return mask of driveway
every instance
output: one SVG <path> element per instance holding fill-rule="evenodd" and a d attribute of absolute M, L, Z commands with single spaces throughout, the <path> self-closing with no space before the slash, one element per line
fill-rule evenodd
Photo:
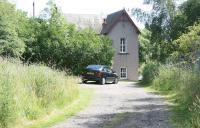
<path fill-rule="evenodd" d="M 171 128 L 170 121 L 169 122 L 170 113 L 166 104 L 161 96 L 148 92 L 146 92 L 144 88 L 138 86 L 132 82 L 120 82 L 116 85 L 112 84 L 105 85 L 91 84 L 81 84 L 80 86 L 83 88 L 91 88 L 95 90 L 96 94 L 91 104 L 87 108 L 80 112 L 75 116 L 51 128 Z"/>

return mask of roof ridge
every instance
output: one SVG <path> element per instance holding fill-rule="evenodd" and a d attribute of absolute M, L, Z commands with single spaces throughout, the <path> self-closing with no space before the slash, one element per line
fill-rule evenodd
<path fill-rule="evenodd" d="M 120 17 L 125 13 L 125 14 L 128 18 L 129 22 L 131 22 L 131 25 L 132 23 L 138 33 L 140 33 L 139 29 L 137 27 L 133 21 L 130 17 L 128 13 L 125 9 L 121 9 L 123 10 L 120 10 L 116 12 L 112 13 L 108 15 L 107 16 L 106 20 L 106 24 L 103 24 L 103 28 L 102 29 L 101 34 L 108 34 L 113 27 L 118 22 Z"/>
<path fill-rule="evenodd" d="M 122 12 L 126 9 L 123 9 L 109 14 L 108 13 L 107 17 L 114 14 L 121 12 Z"/>

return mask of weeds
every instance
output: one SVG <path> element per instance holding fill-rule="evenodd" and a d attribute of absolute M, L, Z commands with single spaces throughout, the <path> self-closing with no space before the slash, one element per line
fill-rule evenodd
<path fill-rule="evenodd" d="M 150 62 L 148 63 L 143 66 L 142 67 L 141 71 L 142 70 L 143 81 L 142 79 L 142 84 L 145 85 L 151 84 L 151 83 L 157 74 L 158 73 L 158 69 L 159 65 L 157 63 L 153 62 Z"/>
<path fill-rule="evenodd" d="M 175 113 L 174 119 L 177 126 L 177 127 L 184 128 L 182 127 L 189 128 L 199 128 L 200 126 L 200 92 L 200 72 L 197 70 L 190 68 L 191 67 L 172 65 L 160 65 L 159 68 L 158 73 L 154 78 L 151 83 L 149 83 L 153 88 L 160 91 L 165 94 L 174 94 L 173 99 L 173 101 L 175 105 L 173 106 L 172 107 L 176 114 Z"/>
<path fill-rule="evenodd" d="M 0 128 L 14 127 L 14 123 L 23 123 L 23 120 L 36 120 L 41 116 L 49 113 L 55 108 L 61 108 L 75 100 L 79 95 L 79 90 L 76 84 L 76 78 L 69 76 L 63 72 L 53 70 L 47 67 L 40 65 L 33 65 L 29 66 L 23 65 L 19 63 L 14 63 L 3 61 L 0 65 Z"/>

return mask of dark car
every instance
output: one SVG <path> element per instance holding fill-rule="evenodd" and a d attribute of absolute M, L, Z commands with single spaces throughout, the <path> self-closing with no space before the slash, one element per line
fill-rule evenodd
<path fill-rule="evenodd" d="M 106 83 L 110 82 L 116 84 L 118 83 L 118 75 L 112 70 L 107 66 L 103 65 L 88 65 L 85 69 L 85 70 L 81 76 L 82 80 L 83 83 L 87 83 L 87 81 L 94 81 L 98 82 L 103 85 Z"/>

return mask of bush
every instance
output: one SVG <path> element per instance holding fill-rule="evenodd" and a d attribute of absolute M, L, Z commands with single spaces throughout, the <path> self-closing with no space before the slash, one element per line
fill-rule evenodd
<path fill-rule="evenodd" d="M 175 89 L 176 88 L 180 87 L 181 78 L 180 77 L 180 73 L 181 73 L 179 68 L 171 66 L 172 65 L 167 65 L 163 66 L 162 64 L 159 69 L 159 73 L 157 77 L 156 76 L 153 82 L 153 84 L 154 88 L 155 88 L 161 91 L 171 91 Z"/>
<path fill-rule="evenodd" d="M 177 122 L 178 127 L 182 127 L 184 126 L 197 128 L 200 127 L 200 99 L 199 101 L 200 93 L 199 95 L 200 89 L 200 72 L 191 68 L 187 67 L 172 65 L 164 65 L 160 66 L 158 75 L 156 76 L 151 85 L 157 90 L 167 92 L 165 93 L 170 93 L 175 94 L 174 98 L 174 102 L 178 105 L 175 108 L 178 121 Z M 180 122 L 185 122 L 183 123 L 178 123 Z"/>
<path fill-rule="evenodd" d="M 156 75 L 158 74 L 158 69 L 159 65 L 155 62 L 149 62 L 143 66 L 142 69 L 142 75 L 143 77 L 142 84 L 148 85 L 146 84 L 151 84 L 151 83 Z"/>
<path fill-rule="evenodd" d="M 100 35 L 91 28 L 80 29 L 73 25 L 67 23 L 64 17 L 58 8 L 54 4 L 49 8 L 52 8 L 48 11 L 43 13 L 50 16 L 48 20 L 41 18 L 30 20 L 29 24 L 31 24 L 26 28 L 31 31 L 25 32 L 29 35 L 25 42 L 26 46 L 27 46 L 22 58 L 25 59 L 22 61 L 29 63 L 29 62 L 34 63 L 44 63 L 49 66 L 58 69 L 73 73 L 75 75 L 79 75 L 87 65 L 92 64 L 98 64 L 107 65 L 111 66 L 111 62 L 113 55 L 114 51 L 112 45 L 112 41 L 108 37 Z"/>
<path fill-rule="evenodd" d="M 79 94 L 79 90 L 76 85 L 76 81 L 74 77 L 68 76 L 63 72 L 58 71 L 54 71 L 47 67 L 40 65 L 33 65 L 29 66 L 23 65 L 19 63 L 11 63 L 4 60 L 0 65 L 0 127 L 3 128 L 10 127 L 13 125 L 10 123 L 14 123 L 17 119 L 18 123 L 24 120 L 34 120 L 50 112 L 57 107 L 63 107 L 73 101 L 77 98 Z"/>

